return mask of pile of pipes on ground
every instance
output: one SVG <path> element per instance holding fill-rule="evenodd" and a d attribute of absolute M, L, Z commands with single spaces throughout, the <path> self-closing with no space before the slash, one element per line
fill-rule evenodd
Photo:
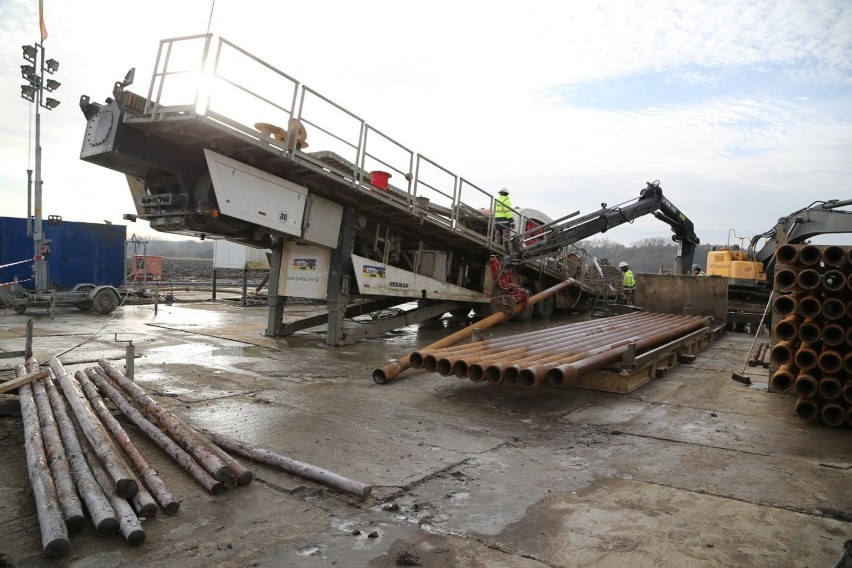
<path fill-rule="evenodd" d="M 754 367 L 759 366 L 768 367 L 769 365 L 767 361 L 767 355 L 769 351 L 769 342 L 759 342 L 753 348 L 748 360 L 748 366 Z"/>
<path fill-rule="evenodd" d="M 37 360 L 29 358 L 25 365 L 17 365 L 15 371 L 22 384 L 18 388 L 24 430 L 26 458 L 41 531 L 44 554 L 51 557 L 64 556 L 70 549 L 68 534 L 84 526 L 83 502 L 98 536 L 110 536 L 120 533 L 130 545 L 141 545 L 147 537 L 140 520 L 151 518 L 161 506 L 168 514 L 176 514 L 180 505 L 107 407 L 103 397 L 108 398 L 133 425 L 155 443 L 208 492 L 215 495 L 227 488 L 248 485 L 254 474 L 224 450 L 364 498 L 370 494 L 372 487 L 323 469 L 205 430 L 196 430 L 162 407 L 139 386 L 104 359 L 99 359 L 99 366 L 77 371 L 72 379 L 56 357 L 48 361 L 49 371 L 40 371 Z"/>
<path fill-rule="evenodd" d="M 683 316 L 638 312 L 599 320 L 572 324 L 496 339 L 491 339 L 447 348 L 425 349 L 410 354 L 410 367 L 460 378 L 469 378 L 474 382 L 484 382 L 532 388 L 546 385 L 557 387 L 571 386 L 582 375 L 619 363 L 630 349 L 637 355 L 710 325 L 707 317 Z"/>
<path fill-rule="evenodd" d="M 773 300 L 773 345 L 770 352 L 770 362 L 778 367 L 771 374 L 769 386 L 772 392 L 799 394 L 794 409 L 797 416 L 806 421 L 821 421 L 832 426 L 852 425 L 852 300 L 852 248 L 836 246 L 798 245 L 785 244 L 777 248 L 776 255 L 775 291 L 782 293 Z"/>

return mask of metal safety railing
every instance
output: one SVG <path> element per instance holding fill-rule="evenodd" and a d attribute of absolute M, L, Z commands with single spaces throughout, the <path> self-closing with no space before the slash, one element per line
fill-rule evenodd
<path fill-rule="evenodd" d="M 370 174 L 378 169 L 392 177 L 387 198 L 399 200 L 408 208 L 455 232 L 490 243 L 494 229 L 494 196 L 466 179 L 401 143 L 334 101 L 222 37 L 214 47 L 212 33 L 161 40 L 143 112 L 129 121 L 165 121 L 191 118 L 211 121 L 268 148 L 283 158 L 312 164 L 321 173 L 343 180 L 358 189 L 376 192 Z M 258 130 L 257 124 L 270 125 L 272 136 Z M 342 160 L 332 163 L 318 154 L 339 156 Z M 302 129 L 310 132 L 310 138 L 299 137 Z M 305 152 L 308 145 L 323 152 Z"/>

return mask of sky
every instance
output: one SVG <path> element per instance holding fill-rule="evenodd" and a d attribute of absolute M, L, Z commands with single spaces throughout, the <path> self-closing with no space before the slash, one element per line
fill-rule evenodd
<path fill-rule="evenodd" d="M 44 0 L 47 57 L 59 60 L 59 108 L 42 112 L 43 213 L 74 221 L 125 223 L 121 215 L 135 211 L 123 174 L 79 160 L 86 123 L 78 104 L 81 94 L 103 103 L 131 66 L 136 68 L 135 92 L 146 93 L 160 39 L 209 33 L 229 40 L 368 121 L 387 135 L 492 193 L 509 187 L 514 206 L 533 207 L 556 218 L 574 211 L 586 213 L 635 198 L 648 181 L 660 180 L 665 196 L 692 220 L 703 244 L 734 244 L 772 228 L 777 219 L 817 201 L 852 198 L 852 4 L 847 0 L 701 0 L 690 2 L 612 0 L 607 2 L 438 0 L 424 2 L 327 0 L 320 2 L 237 0 L 150 0 L 139 6 Z M 33 105 L 20 98 L 21 46 L 39 41 L 37 0 L 0 0 L 0 96 L 0 216 L 24 217 L 27 209 L 27 168 L 34 168 Z M 671 234 L 667 226 L 649 215 L 601 236 L 625 244 Z M 156 235 L 144 222 L 128 224 L 128 234 Z M 824 241 L 852 245 L 852 235 Z"/>

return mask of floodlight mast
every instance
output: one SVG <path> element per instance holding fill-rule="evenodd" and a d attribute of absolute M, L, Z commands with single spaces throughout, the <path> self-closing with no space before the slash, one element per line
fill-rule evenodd
<path fill-rule="evenodd" d="M 59 105 L 59 101 L 49 98 L 46 105 L 44 98 L 44 90 L 49 87 L 51 92 L 59 88 L 60 83 L 52 79 L 44 80 L 45 72 L 52 74 L 58 70 L 59 63 L 52 59 L 45 62 L 45 50 L 42 43 L 36 43 L 32 46 L 22 46 L 24 60 L 32 64 L 21 66 L 23 78 L 28 81 L 30 85 L 22 85 L 22 97 L 35 105 L 35 165 L 34 200 L 31 196 L 32 189 L 28 179 L 28 209 L 27 213 L 28 231 L 32 234 L 34 246 L 33 274 L 36 292 L 43 292 L 49 288 L 49 275 L 47 258 L 50 253 L 49 240 L 45 239 L 43 228 L 42 198 L 43 182 L 41 173 L 42 159 L 41 136 L 41 117 L 40 108 L 51 110 Z M 33 211 L 28 210 L 31 202 L 33 206 Z M 30 229 L 31 219 L 33 224 Z"/>

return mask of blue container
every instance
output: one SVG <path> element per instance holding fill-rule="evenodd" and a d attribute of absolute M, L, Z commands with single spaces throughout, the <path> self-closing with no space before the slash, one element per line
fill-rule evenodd
<path fill-rule="evenodd" d="M 125 274 L 125 249 L 126 227 L 122 225 L 112 225 L 92 223 L 62 221 L 60 225 L 49 225 L 45 220 L 43 226 L 46 239 L 50 240 L 50 253 L 48 259 L 50 287 L 65 291 L 80 283 L 119 286 L 123 283 Z M 27 235 L 26 218 L 0 217 L 0 266 L 24 260 L 30 262 L 0 269 L 0 284 L 12 281 L 16 276 L 21 280 L 28 280 L 22 284 L 31 290 L 34 286 L 32 267 L 34 248 L 32 237 Z"/>

